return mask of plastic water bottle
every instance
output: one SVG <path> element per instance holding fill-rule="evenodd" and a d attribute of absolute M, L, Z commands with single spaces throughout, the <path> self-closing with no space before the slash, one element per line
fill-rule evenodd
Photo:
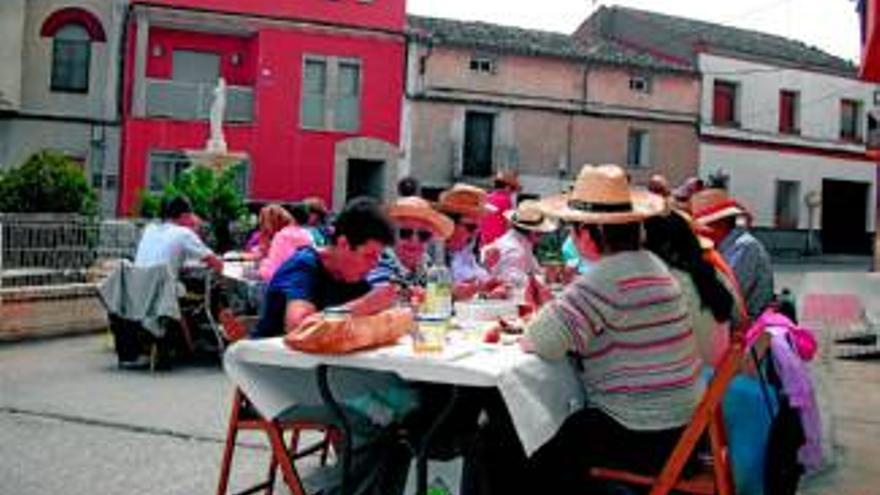
<path fill-rule="evenodd" d="M 443 264 L 435 263 L 428 269 L 427 278 L 426 297 L 424 311 L 425 314 L 435 317 L 447 319 L 451 317 L 453 309 L 452 302 L 452 279 L 450 271 Z"/>

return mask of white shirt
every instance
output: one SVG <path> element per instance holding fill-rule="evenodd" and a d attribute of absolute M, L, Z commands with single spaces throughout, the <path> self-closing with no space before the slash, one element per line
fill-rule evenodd
<path fill-rule="evenodd" d="M 200 260 L 214 253 L 204 243 L 195 232 L 188 228 L 171 223 L 154 224 L 149 225 L 145 228 L 138 246 L 134 264 L 140 267 L 146 267 L 163 264 L 169 264 L 174 272 L 178 273 L 185 261 L 189 259 Z"/>
<path fill-rule="evenodd" d="M 483 282 L 489 278 L 487 271 L 478 262 L 474 253 L 472 245 L 469 245 L 464 248 L 451 254 L 451 270 L 454 283 L 460 283 L 470 281 L 476 281 Z"/>
<path fill-rule="evenodd" d="M 533 247 L 525 237 L 514 229 L 510 230 L 491 244 L 484 248 L 484 252 L 489 249 L 497 249 L 500 255 L 499 262 L 489 271 L 492 276 L 501 280 L 514 287 L 522 288 L 527 285 L 529 275 L 541 274 L 542 267 L 533 253 Z"/>

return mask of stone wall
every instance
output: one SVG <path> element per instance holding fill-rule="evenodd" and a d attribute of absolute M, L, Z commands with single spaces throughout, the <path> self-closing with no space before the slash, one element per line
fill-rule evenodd
<path fill-rule="evenodd" d="M 97 295 L 97 286 L 93 284 L 69 284 L 56 286 L 5 288 L 0 290 L 0 342 L 19 340 L 36 337 L 45 337 L 92 332 L 107 328 L 108 324 L 106 312 Z"/>

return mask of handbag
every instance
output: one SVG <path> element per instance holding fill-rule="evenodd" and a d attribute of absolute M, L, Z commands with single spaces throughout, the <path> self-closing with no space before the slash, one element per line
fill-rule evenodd
<path fill-rule="evenodd" d="M 291 349 L 308 353 L 325 354 L 345 354 L 360 350 L 395 344 L 401 337 L 410 332 L 414 325 L 413 311 L 406 308 L 392 308 L 371 316 L 354 316 L 350 314 L 334 314 L 318 313 L 304 320 L 295 330 L 284 337 L 284 343 Z"/>

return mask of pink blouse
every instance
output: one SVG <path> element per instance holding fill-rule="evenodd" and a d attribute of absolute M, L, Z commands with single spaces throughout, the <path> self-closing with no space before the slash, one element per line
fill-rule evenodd
<path fill-rule="evenodd" d="M 300 226 L 296 225 L 289 225 L 278 232 L 273 238 L 267 256 L 260 261 L 259 271 L 261 278 L 268 283 L 283 263 L 300 248 L 313 245 L 313 241 L 312 237 L 308 231 Z"/>

